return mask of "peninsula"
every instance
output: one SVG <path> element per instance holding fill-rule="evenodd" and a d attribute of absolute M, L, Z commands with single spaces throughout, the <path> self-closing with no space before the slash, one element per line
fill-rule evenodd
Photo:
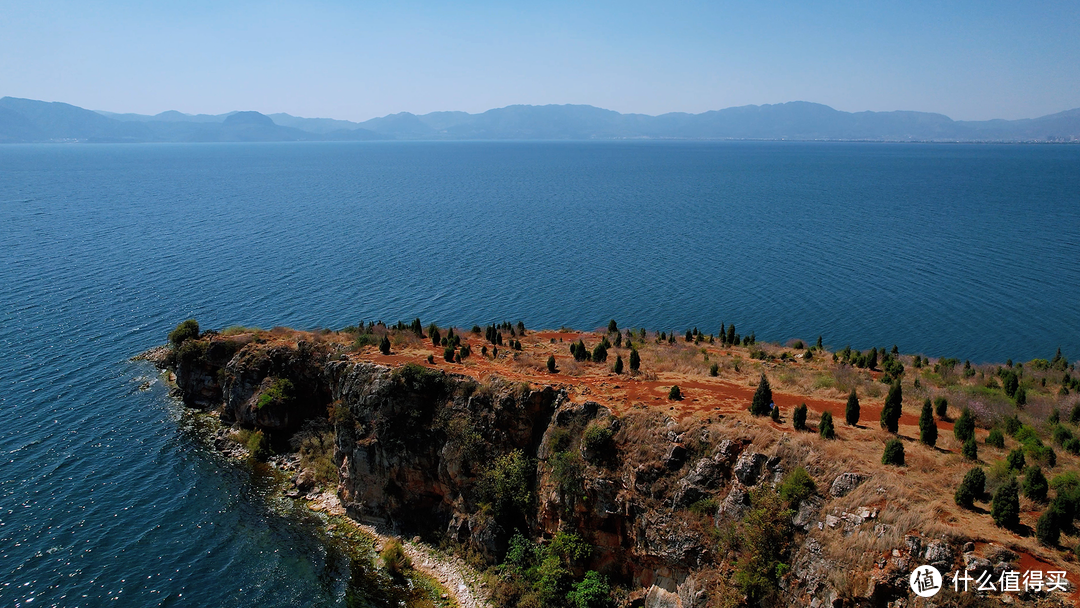
<path fill-rule="evenodd" d="M 820 338 L 768 345 L 730 325 L 662 331 L 611 324 L 595 331 L 529 329 L 519 322 L 454 328 L 415 321 L 389 325 L 367 322 L 338 331 L 242 328 L 203 332 L 191 319 L 180 324 L 153 358 L 174 377 L 177 394 L 187 406 L 213 411 L 229 426 L 221 447 L 263 459 L 294 452 L 299 462 L 292 482 L 298 495 L 329 487 L 349 517 L 443 549 L 482 571 L 487 601 L 493 606 L 684 606 L 926 606 L 909 581 L 914 569 L 930 564 L 946 577 L 934 606 L 1071 606 L 1076 602 L 1080 571 L 1074 556 L 1080 536 L 1073 522 L 1080 516 L 1080 377 L 1064 356 L 992 366 L 899 353 L 897 348 L 827 349 Z M 993 583 L 994 591 L 977 591 L 975 582 L 953 585 L 954 572 Z M 1037 589 L 1025 576 L 1042 576 Z"/>

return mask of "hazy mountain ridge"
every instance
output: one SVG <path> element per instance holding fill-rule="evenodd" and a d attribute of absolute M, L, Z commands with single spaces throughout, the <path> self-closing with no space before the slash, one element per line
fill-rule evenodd
<path fill-rule="evenodd" d="M 877 112 L 842 112 L 822 104 L 801 101 L 778 104 L 741 106 L 695 114 L 674 112 L 660 115 L 626 114 L 586 105 L 512 105 L 476 114 L 448 111 L 417 115 L 406 112 L 379 117 L 361 123 L 327 118 L 304 118 L 282 113 L 267 115 L 250 111 L 211 115 L 191 115 L 169 110 L 152 116 L 89 111 L 69 104 L 5 97 L 0 99 L 0 143 L 67 141 L 110 142 L 321 141 L 396 140 L 573 140 L 662 139 L 722 140 L 730 139 L 916 141 L 1080 141 L 1080 108 L 1032 119 L 975 121 L 955 121 L 941 114 L 909 111 Z"/>

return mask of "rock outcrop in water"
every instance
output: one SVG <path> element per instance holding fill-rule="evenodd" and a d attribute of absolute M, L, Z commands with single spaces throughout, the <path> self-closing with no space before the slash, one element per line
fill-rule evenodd
<path fill-rule="evenodd" d="M 817 461 L 825 456 L 815 437 L 794 437 L 723 414 L 679 418 L 672 408 L 634 408 L 617 413 L 595 401 L 574 399 L 566 387 L 514 382 L 493 376 L 483 380 L 414 363 L 383 364 L 352 355 L 334 341 L 220 336 L 209 332 L 160 358 L 159 364 L 175 370 L 178 393 L 189 406 L 216 410 L 224 422 L 284 438 L 311 419 L 328 419 L 332 425 L 339 498 L 352 518 L 450 545 L 491 565 L 504 560 L 516 532 L 541 541 L 572 531 L 591 547 L 587 556 L 570 565 L 576 577 L 594 569 L 629 590 L 626 605 L 703 607 L 715 605 L 928 606 L 912 594 L 907 580 L 914 567 L 930 562 L 944 572 L 974 564 L 996 571 L 1011 567 L 1000 546 L 979 539 L 944 535 L 902 516 L 903 498 L 890 495 L 889 480 L 861 471 L 836 471 Z M 787 506 L 773 489 L 800 466 L 818 473 L 817 487 Z M 1029 605 L 1068 605 L 1059 594 L 1010 594 L 1011 602 Z M 947 591 L 935 605 L 982 605 L 980 598 Z M 772 572 L 747 572 L 768 542 L 778 543 L 775 554 L 762 559 Z M 761 577 L 759 588 L 741 584 L 747 574 Z M 755 527 L 774 527 L 783 534 L 778 539 Z M 290 389 L 267 397 L 285 379 Z"/>

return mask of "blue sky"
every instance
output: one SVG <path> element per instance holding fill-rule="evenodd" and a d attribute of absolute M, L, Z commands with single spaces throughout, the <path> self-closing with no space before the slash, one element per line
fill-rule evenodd
<path fill-rule="evenodd" d="M 699 112 L 739 105 L 807 100 L 849 111 L 899 109 L 941 112 L 955 119 L 1024 118 L 1080 107 L 1080 3 L 975 1 L 897 2 L 529 2 L 162 2 L 73 2 L 0 0 L 0 95 L 70 102 L 88 108 L 122 112 L 155 113 L 170 109 L 193 113 L 218 113 L 242 109 L 361 120 L 401 111 L 462 110 L 476 112 L 512 104 L 579 103 L 629 113 Z"/>

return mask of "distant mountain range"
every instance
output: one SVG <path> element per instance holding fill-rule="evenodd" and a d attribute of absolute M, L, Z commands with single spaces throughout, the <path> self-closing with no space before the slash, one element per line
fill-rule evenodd
<path fill-rule="evenodd" d="M 941 114 L 918 112 L 842 112 L 821 104 L 802 102 L 736 107 L 698 114 L 670 113 L 657 116 L 621 113 L 585 105 L 508 106 L 477 114 L 462 112 L 435 112 L 423 115 L 400 113 L 361 122 L 242 111 L 219 115 L 190 115 L 171 110 L 153 116 L 90 111 L 70 104 L 5 97 L 0 99 L 0 143 L 51 142 L 210 142 L 417 140 L 609 140 L 634 139 L 740 140 L 929 141 L 1080 142 L 1080 108 L 1032 119 L 975 121 L 955 121 Z"/>

